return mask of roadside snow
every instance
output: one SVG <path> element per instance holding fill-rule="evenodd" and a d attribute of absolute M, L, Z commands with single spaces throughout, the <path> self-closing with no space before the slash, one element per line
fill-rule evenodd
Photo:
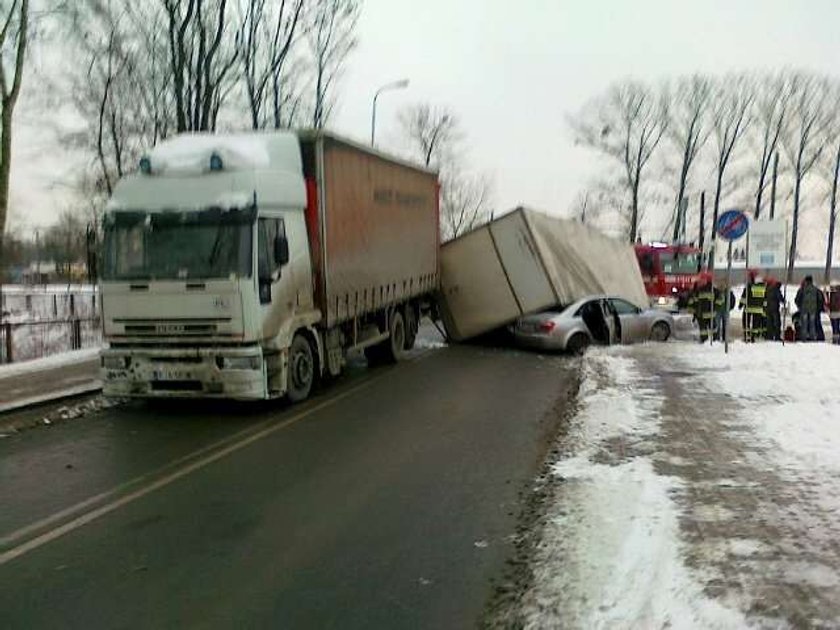
<path fill-rule="evenodd" d="M 717 347 L 702 347 L 681 357 L 687 365 L 702 368 L 702 379 L 712 391 L 724 392 L 743 402 L 744 410 L 742 414 L 751 424 L 757 436 L 771 442 L 770 455 L 783 470 L 796 475 L 807 474 L 815 476 L 813 482 L 826 486 L 837 499 L 837 508 L 840 509 L 840 495 L 835 491 L 840 475 L 840 390 L 837 383 L 840 372 L 840 348 L 825 343 L 802 343 L 792 344 L 762 343 L 750 344 L 736 343 L 727 356 Z"/>
<path fill-rule="evenodd" d="M 100 347 L 89 348 L 61 353 L 42 358 L 3 365 L 0 365 L 0 379 L 25 374 L 34 373 L 46 370 L 75 365 L 89 361 L 98 357 L 101 349 Z"/>
<path fill-rule="evenodd" d="M 645 448 L 657 432 L 663 397 L 638 375 L 634 360 L 611 351 L 593 351 L 584 358 L 581 398 L 584 404 L 573 424 L 574 453 L 554 464 L 552 472 L 562 484 L 535 557 L 533 587 L 523 600 L 526 627 L 619 628 L 657 627 L 702 628 L 732 628 L 747 625 L 742 615 L 708 598 L 683 562 L 679 534 L 679 510 L 670 496 L 682 485 L 679 479 L 658 475 Z"/>

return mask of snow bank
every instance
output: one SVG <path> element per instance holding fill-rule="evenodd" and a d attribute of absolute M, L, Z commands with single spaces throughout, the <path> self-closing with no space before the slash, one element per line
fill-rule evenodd
<path fill-rule="evenodd" d="M 679 512 L 670 495 L 680 484 L 679 480 L 656 474 L 645 444 L 657 433 L 663 398 L 638 376 L 634 361 L 615 350 L 593 351 L 584 358 L 584 378 L 581 391 L 583 406 L 575 420 L 572 439 L 580 445 L 575 453 L 553 465 L 553 474 L 563 482 L 534 562 L 534 585 L 523 601 L 527 627 L 620 628 L 656 627 L 703 628 L 734 628 L 746 625 L 743 616 L 706 597 L 682 561 L 679 534 Z"/>

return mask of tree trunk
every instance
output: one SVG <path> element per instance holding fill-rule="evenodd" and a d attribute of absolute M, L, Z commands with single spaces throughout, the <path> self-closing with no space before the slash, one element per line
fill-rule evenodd
<path fill-rule="evenodd" d="M 794 196 L 793 218 L 792 222 L 791 237 L 786 283 L 790 284 L 793 279 L 794 266 L 797 250 L 797 243 L 799 223 L 800 199 L 801 185 L 802 175 L 797 168 Z"/>
<path fill-rule="evenodd" d="M 836 221 L 836 205 L 838 181 L 838 176 L 840 173 L 840 145 L 839 143 L 835 161 L 830 202 L 830 209 L 829 224 L 826 253 L 826 258 L 824 274 L 824 285 L 828 286 L 831 281 L 831 271 Z"/>
<path fill-rule="evenodd" d="M 757 221 L 760 217 L 763 194 L 764 184 L 766 177 L 766 168 L 762 165 L 761 171 L 759 177 L 758 188 L 756 194 L 756 201 L 755 208 L 754 217 Z"/>
<path fill-rule="evenodd" d="M 710 270 L 714 270 L 715 260 L 717 233 L 717 226 L 719 214 L 720 200 L 723 177 L 723 170 L 719 168 L 717 176 L 713 213 L 711 228 L 711 242 L 708 267 Z"/>
<path fill-rule="evenodd" d="M 772 178 L 771 183 L 771 195 L 770 216 L 770 220 L 774 220 L 775 216 L 776 188 L 777 182 L 778 169 L 779 155 L 776 151 L 774 158 L 774 162 Z"/>
<path fill-rule="evenodd" d="M 635 244 L 638 234 L 638 192 L 639 186 L 637 180 L 632 189 L 632 202 L 629 238 L 631 244 Z"/>

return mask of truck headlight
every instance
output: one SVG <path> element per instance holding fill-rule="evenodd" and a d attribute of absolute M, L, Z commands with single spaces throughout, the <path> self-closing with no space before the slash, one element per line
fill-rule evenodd
<path fill-rule="evenodd" d="M 122 369 L 127 369 L 130 364 L 130 356 L 110 355 L 102 355 L 101 362 L 102 367 L 106 369 L 113 369 L 117 370 Z"/>
<path fill-rule="evenodd" d="M 256 370 L 261 368 L 261 356 L 216 356 L 216 364 L 219 369 Z"/>

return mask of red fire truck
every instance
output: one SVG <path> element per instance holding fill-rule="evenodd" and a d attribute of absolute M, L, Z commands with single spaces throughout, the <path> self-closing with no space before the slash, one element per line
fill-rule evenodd
<path fill-rule="evenodd" d="M 684 307 L 691 288 L 698 278 L 701 256 L 700 250 L 692 245 L 671 245 L 663 243 L 650 243 L 645 245 L 637 244 L 635 248 L 637 258 L 647 293 L 653 306 L 669 310 L 677 310 Z"/>

